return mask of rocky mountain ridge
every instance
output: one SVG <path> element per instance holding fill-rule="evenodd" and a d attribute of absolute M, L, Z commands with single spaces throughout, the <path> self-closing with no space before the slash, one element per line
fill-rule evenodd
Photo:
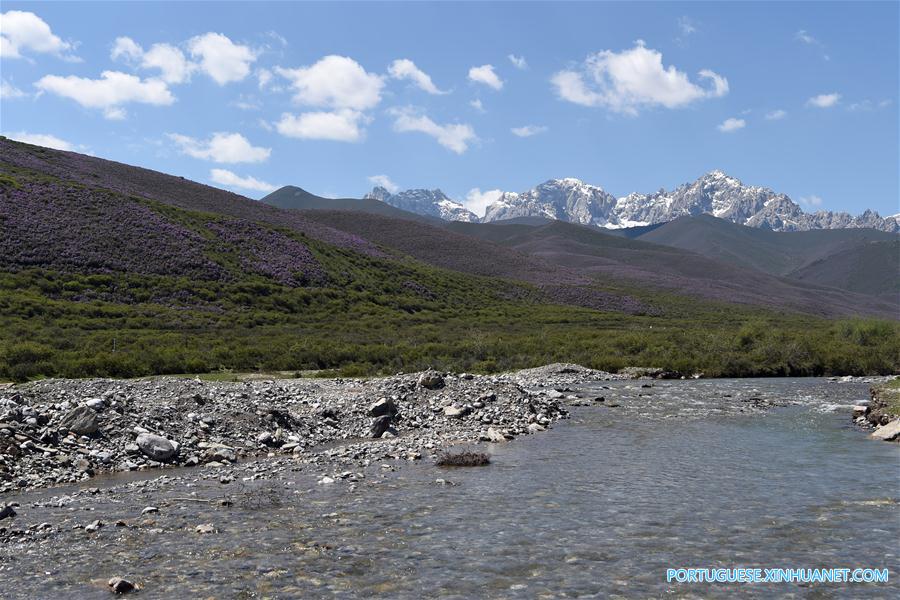
<path fill-rule="evenodd" d="M 490 222 L 522 217 L 541 217 L 613 229 L 664 223 L 680 217 L 707 214 L 747 226 L 782 231 L 803 231 L 820 229 L 868 228 L 891 232 L 900 232 L 900 215 L 882 217 L 876 212 L 868 209 L 857 217 L 845 212 L 819 211 L 807 213 L 788 196 L 766 187 L 747 185 L 719 170 L 713 170 L 693 182 L 684 184 L 670 191 L 664 189 L 648 194 L 634 193 L 618 198 L 599 187 L 574 178 L 552 179 L 522 193 L 504 192 L 486 209 L 485 217 L 480 218 L 460 203 L 452 200 L 439 190 L 407 190 L 392 194 L 379 187 L 366 196 L 409 211 L 436 216 L 446 220 L 473 222 Z"/>

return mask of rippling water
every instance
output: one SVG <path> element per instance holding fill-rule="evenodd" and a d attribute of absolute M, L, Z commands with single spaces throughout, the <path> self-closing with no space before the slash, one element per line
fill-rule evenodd
<path fill-rule="evenodd" d="M 900 446 L 871 440 L 850 423 L 849 406 L 867 398 L 867 385 L 808 380 L 715 380 L 656 382 L 648 389 L 633 381 L 586 389 L 589 397 L 604 395 L 607 405 L 574 408 L 572 418 L 546 433 L 491 447 L 493 465 L 483 468 L 449 470 L 412 462 L 384 476 L 376 470 L 352 493 L 346 483 L 315 486 L 316 473 L 307 470 L 283 475 L 255 505 L 240 502 L 229 508 L 174 500 L 184 489 L 96 497 L 97 514 L 79 518 L 132 518 L 147 504 L 163 505 L 155 530 L 107 527 L 90 542 L 83 535 L 61 546 L 5 554 L 1 597 L 107 597 L 103 582 L 111 575 L 128 574 L 145 586 L 140 597 L 441 597 L 445 598 L 672 597 L 778 597 L 821 598 L 900 597 Z M 890 584 L 667 585 L 666 568 L 675 567 L 888 567 Z M 223 495 L 223 485 L 205 480 L 192 489 L 200 499 Z M 81 508 L 44 509 L 41 519 L 60 519 Z M 190 530 L 202 522 L 214 523 L 218 533 L 200 536 Z M 762 411 L 752 397 L 784 404 Z M 436 477 L 455 485 L 437 485 Z"/>

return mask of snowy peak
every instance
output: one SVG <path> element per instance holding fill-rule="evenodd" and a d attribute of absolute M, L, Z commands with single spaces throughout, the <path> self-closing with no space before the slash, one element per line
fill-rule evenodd
<path fill-rule="evenodd" d="M 460 203 L 452 200 L 440 190 L 415 189 L 407 190 L 392 194 L 386 188 L 378 186 L 374 188 L 370 193 L 366 194 L 365 198 L 377 200 L 406 211 L 428 216 L 432 216 L 451 221 L 477 222 L 479 218 Z"/>
<path fill-rule="evenodd" d="M 900 218 L 894 216 L 882 218 L 875 211 L 867 210 L 857 217 L 844 212 L 822 211 L 807 213 L 786 195 L 765 187 L 748 185 L 721 170 L 712 170 L 692 182 L 683 184 L 670 191 L 663 189 L 648 194 L 632 193 L 618 199 L 600 187 L 575 178 L 550 179 L 524 192 L 503 192 L 487 207 L 485 216 L 480 219 L 460 203 L 450 199 L 439 190 L 409 190 L 393 194 L 382 188 L 375 188 L 368 196 L 409 211 L 455 221 L 488 222 L 523 217 L 541 217 L 612 229 L 663 223 L 680 217 L 707 214 L 747 226 L 782 231 L 801 231 L 815 229 L 870 228 L 891 232 L 900 232 Z"/>

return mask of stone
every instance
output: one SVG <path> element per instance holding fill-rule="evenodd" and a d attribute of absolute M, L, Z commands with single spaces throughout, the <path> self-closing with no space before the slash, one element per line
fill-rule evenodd
<path fill-rule="evenodd" d="M 273 441 L 273 435 L 269 432 L 261 432 L 257 437 L 257 443 L 264 445 L 272 445 Z"/>
<path fill-rule="evenodd" d="M 535 433 L 540 432 L 545 430 L 545 427 L 536 422 L 534 423 L 530 423 L 527 428 L 529 433 Z"/>
<path fill-rule="evenodd" d="M 870 436 L 874 438 L 886 441 L 891 441 L 900 438 L 900 419 L 896 419 L 876 429 Z"/>
<path fill-rule="evenodd" d="M 210 534 L 215 532 L 214 526 L 210 522 L 205 524 L 201 524 L 196 526 L 195 531 L 199 534 Z"/>
<path fill-rule="evenodd" d="M 502 433 L 490 426 L 487 431 L 486 436 L 489 441 L 495 443 L 506 442 L 506 437 Z"/>
<path fill-rule="evenodd" d="M 373 417 L 389 416 L 396 417 L 399 412 L 395 403 L 391 399 L 382 398 L 370 406 L 369 411 L 369 415 Z"/>
<path fill-rule="evenodd" d="M 141 515 L 151 514 L 158 513 L 159 511 L 158 507 L 152 506 L 148 506 L 141 511 Z"/>
<path fill-rule="evenodd" d="M 140 433 L 136 439 L 136 443 L 142 452 L 151 459 L 160 462 L 165 462 L 172 458 L 177 452 L 178 448 L 175 443 L 161 436 L 149 433 Z"/>
<path fill-rule="evenodd" d="M 106 405 L 105 401 L 99 398 L 90 398 L 83 403 L 88 407 L 97 412 L 100 412 Z"/>
<path fill-rule="evenodd" d="M 133 583 L 125 579 L 118 577 L 114 577 L 108 580 L 108 586 L 113 593 L 120 594 L 128 593 L 137 589 L 137 586 Z"/>
<path fill-rule="evenodd" d="M 392 421 L 392 417 L 386 414 L 385 416 L 381 416 L 374 419 L 370 427 L 371 438 L 379 438 L 390 428 Z"/>
<path fill-rule="evenodd" d="M 421 374 L 418 380 L 418 386 L 428 389 L 439 389 L 444 387 L 445 383 L 443 376 L 439 373 L 429 369 Z"/>
<path fill-rule="evenodd" d="M 444 407 L 443 412 L 444 416 L 452 418 L 461 418 L 468 414 L 469 410 L 464 407 L 452 406 Z"/>
<path fill-rule="evenodd" d="M 94 532 L 99 530 L 103 525 L 102 521 L 96 520 L 88 524 L 84 529 L 88 532 Z"/>
<path fill-rule="evenodd" d="M 0 520 L 13 517 L 17 514 L 11 505 L 4 505 L 0 510 Z"/>
<path fill-rule="evenodd" d="M 59 424 L 61 428 L 71 431 L 78 435 L 89 435 L 97 432 L 99 428 L 99 424 L 97 414 L 94 410 L 85 405 L 81 405 L 66 412 L 62 417 Z"/>
<path fill-rule="evenodd" d="M 869 407 L 861 405 L 857 405 L 852 407 L 852 414 L 854 419 L 865 415 Z"/>
<path fill-rule="evenodd" d="M 335 479 L 332 478 L 327 476 L 323 476 L 317 483 L 320 485 L 326 485 L 335 483 Z"/>

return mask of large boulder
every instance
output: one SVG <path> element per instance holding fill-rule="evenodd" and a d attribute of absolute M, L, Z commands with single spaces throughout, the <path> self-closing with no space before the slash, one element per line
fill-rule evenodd
<path fill-rule="evenodd" d="M 136 438 L 136 443 L 139 448 L 145 455 L 153 460 L 160 462 L 164 462 L 169 460 L 174 457 L 178 450 L 178 444 L 161 436 L 149 433 L 142 433 Z"/>
<path fill-rule="evenodd" d="M 61 417 L 59 425 L 63 428 L 73 432 L 79 435 L 89 435 L 97 432 L 99 428 L 99 423 L 96 411 L 85 405 L 81 405 L 68 411 Z"/>
<path fill-rule="evenodd" d="M 399 412 L 395 403 L 390 399 L 382 398 L 370 406 L 369 411 L 369 415 L 373 417 L 389 416 L 395 418 Z"/>
<path fill-rule="evenodd" d="M 874 438 L 886 441 L 892 441 L 900 438 L 900 419 L 896 419 L 876 429 L 871 435 Z"/>
<path fill-rule="evenodd" d="M 392 417 L 388 415 L 376 417 L 373 421 L 370 428 L 371 438 L 380 438 L 390 428 L 392 421 Z"/>
<path fill-rule="evenodd" d="M 418 386 L 428 389 L 439 389 L 444 387 L 445 383 L 443 376 L 435 370 L 428 370 L 421 374 L 418 380 Z"/>

